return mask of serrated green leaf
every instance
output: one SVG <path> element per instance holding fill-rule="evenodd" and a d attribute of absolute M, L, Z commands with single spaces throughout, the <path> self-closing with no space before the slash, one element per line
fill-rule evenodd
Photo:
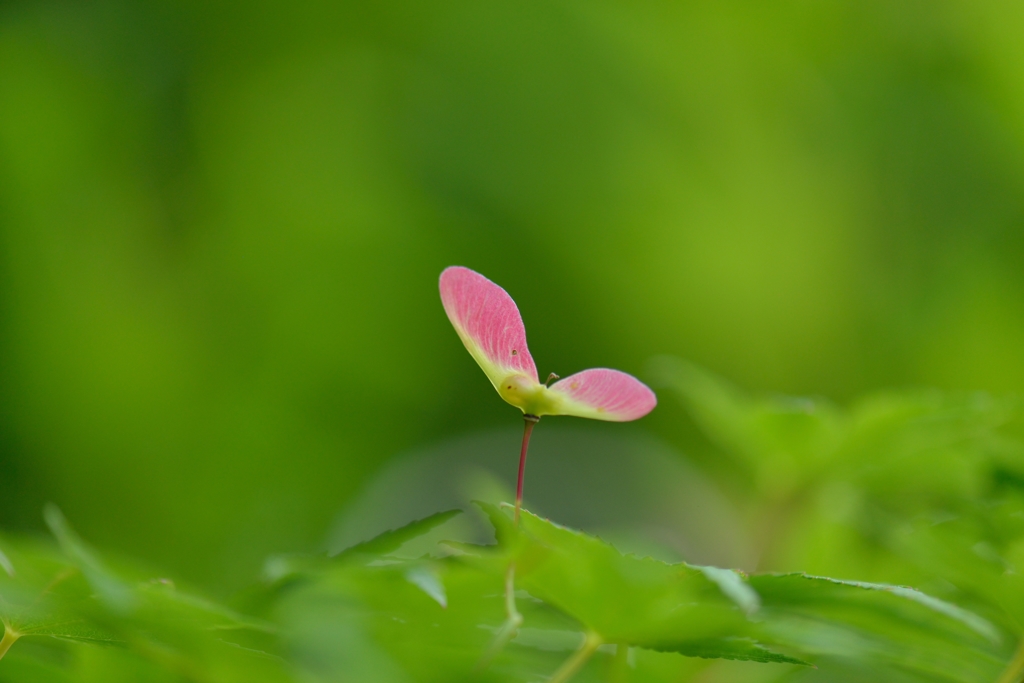
<path fill-rule="evenodd" d="M 975 506 L 966 510 L 964 515 L 941 524 L 920 524 L 890 532 L 883 537 L 887 547 L 922 570 L 941 578 L 974 604 L 987 605 L 1003 611 L 1003 616 L 996 611 L 988 613 L 991 618 L 1002 616 L 1009 625 L 1022 623 L 1024 619 L 1024 577 L 1021 573 L 1024 545 L 1024 503 Z"/>
<path fill-rule="evenodd" d="M 802 578 L 813 581 L 821 581 L 873 591 L 882 591 L 919 604 L 937 613 L 959 622 L 995 644 L 999 644 L 1002 640 L 1002 636 L 993 624 L 980 616 L 958 606 L 905 586 L 835 579 L 833 578 L 799 574 Z"/>
<path fill-rule="evenodd" d="M 994 681 L 1009 657 L 1006 647 L 993 643 L 991 625 L 964 610 L 911 589 L 869 583 L 845 581 L 797 574 L 752 576 L 750 581 L 761 597 L 759 641 L 789 648 L 808 657 L 828 655 L 910 671 L 930 681 Z"/>
<path fill-rule="evenodd" d="M 422 535 L 453 518 L 462 512 L 459 508 L 442 512 L 439 512 L 396 529 L 385 532 L 369 540 L 350 547 L 333 556 L 340 560 L 349 559 L 360 555 L 375 556 L 385 555 L 396 550 L 409 541 Z"/>
<path fill-rule="evenodd" d="M 519 539 L 519 535 L 513 524 L 512 520 L 499 506 L 484 501 L 474 500 L 473 504 L 480 508 L 484 512 L 495 531 L 495 537 L 497 542 L 500 547 L 510 547 Z"/>
<path fill-rule="evenodd" d="M 661 646 L 656 644 L 648 645 L 647 649 L 664 652 L 675 652 L 683 655 L 708 659 L 724 659 L 742 661 L 750 661 L 764 663 L 783 663 L 810 666 L 808 662 L 800 659 L 772 651 L 750 638 L 734 637 L 723 637 L 714 639 L 698 640 L 681 643 L 668 644 Z"/>
<path fill-rule="evenodd" d="M 684 643 L 745 634 L 749 629 L 744 614 L 716 582 L 709 579 L 703 571 L 685 564 L 669 564 L 648 558 L 623 555 L 610 545 L 600 540 L 555 524 L 523 510 L 521 518 L 523 547 L 516 556 L 517 585 L 567 613 L 605 641 L 661 649 L 675 649 Z"/>
<path fill-rule="evenodd" d="M 697 657 L 733 659 L 746 661 L 806 664 L 803 660 L 768 649 L 751 638 L 740 637 L 749 629 L 743 614 L 757 610 L 758 597 L 739 573 L 729 570 L 659 562 L 654 559 L 623 555 L 604 542 L 522 511 L 522 531 L 517 533 L 506 513 L 495 506 L 480 504 L 496 527 L 498 538 L 519 548 L 516 554 L 517 584 L 571 616 L 587 629 L 599 633 L 604 640 Z M 579 644 L 584 629 L 569 631 L 553 645 Z M 543 631 L 531 632 L 531 637 L 515 640 L 536 645 L 544 644 Z M 532 624 L 527 617 L 524 629 Z"/>

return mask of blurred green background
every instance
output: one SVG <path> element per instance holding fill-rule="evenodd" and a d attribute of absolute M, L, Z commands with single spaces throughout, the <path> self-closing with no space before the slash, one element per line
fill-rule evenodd
<path fill-rule="evenodd" d="M 1011 2 L 577 2 L 48 2 L 0 2 L 0 524 L 7 530 L 38 530 L 44 501 L 56 501 L 87 539 L 213 587 L 230 587 L 255 574 L 267 553 L 321 547 L 338 534 L 337 518 L 396 455 L 507 426 L 496 447 L 515 469 L 517 412 L 500 401 L 449 327 L 437 296 L 437 275 L 451 263 L 473 267 L 505 287 L 521 307 L 541 375 L 607 365 L 640 375 L 658 353 L 688 358 L 752 390 L 828 396 L 842 404 L 877 387 L 930 386 L 957 391 L 1017 392 L 1024 377 L 1024 5 Z M 696 432 L 681 403 L 665 392 L 656 413 L 623 432 L 689 452 Z M 572 423 L 601 439 L 606 426 Z"/>

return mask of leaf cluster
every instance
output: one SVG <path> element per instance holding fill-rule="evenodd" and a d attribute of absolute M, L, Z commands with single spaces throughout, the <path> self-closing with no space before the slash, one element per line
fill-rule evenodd
<path fill-rule="evenodd" d="M 836 658 L 919 681 L 994 681 L 1006 659 L 1007 633 L 981 616 L 909 588 L 842 581 L 798 574 L 748 576 L 733 570 L 669 563 L 623 554 L 605 542 L 524 512 L 520 529 L 513 525 L 507 510 L 481 503 L 480 508 L 496 530 L 495 545 L 442 542 L 434 554 L 408 560 L 395 553 L 407 542 L 446 522 L 458 512 L 439 513 L 351 548 L 338 555 L 276 558 L 268 564 L 266 580 L 239 595 L 232 607 L 217 604 L 165 581 L 132 578 L 130 572 L 117 571 L 77 536 L 54 508 L 46 512 L 57 545 L 4 541 L 7 569 L 0 585 L 0 616 L 17 641 L 0 667 L 0 680 L 81 680 L 105 671 L 130 672 L 131 680 L 233 681 L 496 681 L 543 680 L 588 643 L 593 654 L 577 674 L 577 680 L 667 680 L 708 659 L 725 659 L 771 664 L 787 675 Z M 524 620 L 514 637 L 485 667 L 481 660 L 506 618 L 504 585 L 509 565 L 515 567 L 516 602 Z"/>
<path fill-rule="evenodd" d="M 1024 430 L 1017 399 L 914 393 L 879 395 L 843 411 L 820 400 L 748 396 L 700 369 L 673 361 L 660 366 L 661 377 L 679 394 L 723 468 L 715 478 L 734 494 L 760 544 L 757 572 L 670 562 L 623 553 L 603 540 L 524 511 L 518 527 L 507 508 L 478 502 L 480 521 L 494 531 L 494 543 L 480 545 L 452 536 L 415 558 L 403 549 L 461 526 L 448 524 L 460 511 L 439 512 L 335 554 L 271 557 L 262 580 L 224 602 L 103 555 L 79 537 L 55 507 L 44 512 L 54 540 L 0 538 L 0 618 L 4 627 L 0 681 L 273 681 L 312 683 L 339 681 L 670 681 L 709 680 L 1009 683 L 1024 673 L 1021 643 L 1024 603 Z"/>

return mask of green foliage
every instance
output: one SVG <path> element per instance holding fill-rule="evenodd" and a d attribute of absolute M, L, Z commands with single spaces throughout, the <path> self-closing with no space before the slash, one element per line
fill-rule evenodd
<path fill-rule="evenodd" d="M 270 576 L 239 599 L 240 612 L 175 588 L 170 582 L 131 579 L 130 572 L 117 572 L 76 535 L 54 507 L 46 513 L 59 545 L 5 541 L 14 573 L 0 583 L 3 622 L 19 639 L 2 665 L 27 680 L 50 680 L 45 651 L 22 648 L 21 640 L 44 639 L 63 652 L 61 672 L 71 680 L 92 667 L 125 668 L 148 680 L 240 681 L 358 681 L 531 680 L 551 674 L 564 659 L 593 659 L 579 672 L 580 680 L 600 680 L 605 670 L 628 680 L 646 680 L 643 663 L 661 653 L 675 653 L 679 672 L 690 658 L 741 660 L 784 667 L 780 671 L 796 671 L 810 663 L 842 669 L 844 660 L 880 671 L 901 672 L 918 681 L 993 681 L 1005 663 L 1007 634 L 986 619 L 963 608 L 909 588 L 790 574 L 747 576 L 739 572 L 625 555 L 601 540 L 523 512 L 521 527 L 515 528 L 505 510 L 480 503 L 499 540 L 494 546 L 443 542 L 444 556 L 403 559 L 395 554 L 402 545 L 453 517 L 443 512 L 358 545 L 332 558 L 312 556 Z M 513 639 L 485 669 L 480 661 L 505 619 L 503 588 L 508 566 L 515 566 L 517 602 L 524 621 Z M 39 666 L 39 675 L 28 674 L 30 660 Z"/>
<path fill-rule="evenodd" d="M 401 528 L 384 533 L 366 542 L 352 546 L 342 551 L 337 557 L 340 560 L 359 555 L 385 555 L 399 548 L 407 542 L 421 535 L 446 522 L 462 512 L 459 510 L 450 510 L 444 512 L 440 512 L 423 519 L 415 521 Z"/>
<path fill-rule="evenodd" d="M 1024 453 L 1020 404 L 1015 399 L 914 393 L 871 397 L 845 411 L 820 401 L 748 396 L 696 367 L 664 359 L 656 373 L 676 390 L 707 437 L 705 464 L 713 472 L 715 458 L 731 464 L 716 474 L 755 520 L 763 519 L 759 572 L 668 562 L 622 552 L 596 536 L 567 528 L 524 510 L 517 526 L 508 506 L 479 502 L 480 520 L 495 534 L 493 544 L 470 543 L 466 524 L 449 524 L 461 510 L 442 511 L 350 547 L 335 555 L 294 555 L 269 558 L 263 579 L 224 605 L 132 566 L 103 556 L 80 538 L 55 506 L 43 514 L 56 542 L 0 537 L 0 618 L 5 626 L 0 681 L 120 680 L 321 682 L 370 680 L 399 682 L 576 680 L 660 681 L 756 675 L 759 680 L 1005 683 L 1024 675 L 1021 652 L 1024 590 L 1018 569 L 1024 562 Z M 842 544 L 821 543 L 822 535 L 840 536 Z M 430 546 L 429 540 L 447 532 L 450 538 Z M 813 573 L 787 571 L 797 565 Z"/>
<path fill-rule="evenodd" d="M 0 579 L 0 619 L 4 624 L 6 640 L 13 641 L 0 669 L 0 680 L 54 680 L 57 674 L 71 680 L 116 676 L 119 671 L 142 680 L 247 681 L 288 681 L 283 661 L 269 650 L 276 641 L 273 626 L 178 588 L 168 579 L 140 579 L 135 571 L 115 572 L 72 531 L 57 509 L 50 507 L 45 514 L 58 541 L 58 546 L 36 542 L 5 542 L 13 571 Z"/>
<path fill-rule="evenodd" d="M 981 393 L 958 395 L 933 391 L 893 392 L 868 396 L 844 411 L 820 399 L 748 395 L 702 369 L 674 359 L 660 359 L 652 370 L 678 395 L 707 438 L 704 461 L 723 485 L 730 488 L 759 536 L 760 566 L 767 569 L 806 570 L 819 574 L 925 586 L 950 602 L 968 607 L 985 620 L 942 604 L 941 613 L 964 624 L 963 643 L 981 638 L 989 642 L 989 663 L 982 657 L 946 658 L 950 651 L 939 643 L 906 645 L 906 652 L 916 648 L 955 680 L 987 680 L 979 673 L 1007 660 L 1022 636 L 1024 593 L 1024 438 L 1024 404 L 1014 395 L 1000 398 Z M 904 590 L 904 595 L 926 608 L 937 608 L 930 598 Z M 752 581 L 763 598 L 772 593 L 760 577 Z"/>

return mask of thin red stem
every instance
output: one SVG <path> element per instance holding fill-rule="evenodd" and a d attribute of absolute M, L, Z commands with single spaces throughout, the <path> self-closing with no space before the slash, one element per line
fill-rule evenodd
<path fill-rule="evenodd" d="M 523 417 L 525 424 L 518 473 L 517 489 L 514 513 L 514 524 L 518 526 L 520 515 L 520 511 L 522 504 L 525 468 L 530 437 L 534 426 L 539 419 L 531 415 L 528 415 Z"/>

